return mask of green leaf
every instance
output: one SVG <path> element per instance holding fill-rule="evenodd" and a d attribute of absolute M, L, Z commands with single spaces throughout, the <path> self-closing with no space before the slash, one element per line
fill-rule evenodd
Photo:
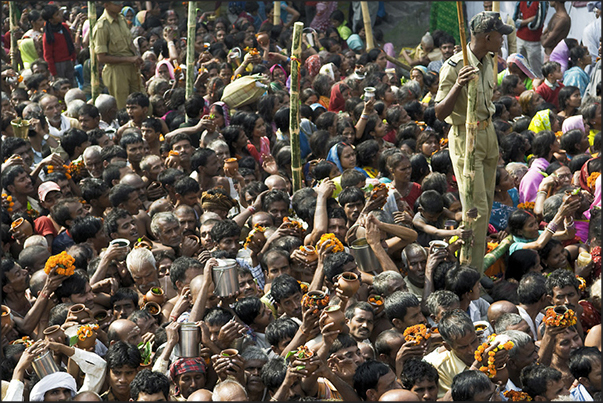
<path fill-rule="evenodd" d="M 288 352 L 285 358 L 285 359 L 289 359 L 290 357 L 296 353 L 297 353 L 297 350 L 293 350 L 293 351 Z"/>
<path fill-rule="evenodd" d="M 299 370 L 297 371 L 305 369 L 307 367 L 304 365 L 300 365 L 296 367 L 296 370 Z"/>
<path fill-rule="evenodd" d="M 69 345 L 70 347 L 75 345 L 76 343 L 77 345 L 78 337 L 77 335 L 74 336 L 72 336 L 69 340 Z"/>

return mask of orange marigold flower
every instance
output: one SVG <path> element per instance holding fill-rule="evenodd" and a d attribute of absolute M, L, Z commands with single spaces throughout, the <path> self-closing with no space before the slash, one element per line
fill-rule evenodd
<path fill-rule="evenodd" d="M 324 244 L 325 247 L 335 246 L 334 247 L 332 251 L 334 253 L 340 252 L 343 252 L 344 250 L 343 244 L 337 238 L 333 233 L 326 233 L 321 236 L 316 246 L 317 250 L 319 246 L 320 245 Z"/>
<path fill-rule="evenodd" d="M 69 276 L 73 275 L 75 268 L 75 259 L 64 251 L 59 254 L 50 257 L 47 261 L 44 268 L 45 273 L 48 274 L 56 267 L 57 268 L 56 273 L 62 275 Z"/>
<path fill-rule="evenodd" d="M 595 183 L 597 179 L 601 174 L 600 172 L 595 171 L 594 173 L 593 171 L 587 179 L 587 185 L 590 189 L 594 189 L 595 187 Z"/>
<path fill-rule="evenodd" d="M 407 342 L 413 341 L 417 344 L 419 344 L 424 340 L 430 339 L 430 335 L 427 331 L 427 327 L 423 324 L 416 324 L 418 325 L 411 326 L 406 329 L 403 334 Z"/>

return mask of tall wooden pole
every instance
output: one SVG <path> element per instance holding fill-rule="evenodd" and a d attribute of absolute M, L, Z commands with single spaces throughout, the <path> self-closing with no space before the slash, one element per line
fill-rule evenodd
<path fill-rule="evenodd" d="M 196 33 L 197 1 L 190 1 L 188 4 L 187 38 L 186 79 L 186 85 L 185 94 L 186 100 L 192 96 L 193 92 L 195 77 L 195 49 L 194 49 Z"/>
<path fill-rule="evenodd" d="M 291 161 L 293 185 L 293 192 L 302 188 L 302 173 L 300 143 L 300 102 L 299 98 L 300 86 L 299 78 L 300 78 L 301 53 L 302 39 L 302 32 L 305 25 L 301 22 L 295 22 L 293 29 L 291 56 L 291 75 L 290 98 L 290 121 L 289 130 L 291 150 Z"/>
<path fill-rule="evenodd" d="M 98 66 L 98 61 L 96 55 L 93 39 L 92 33 L 95 26 L 97 20 L 96 5 L 96 1 L 88 1 L 88 10 L 89 32 L 90 32 L 89 39 L 90 64 L 91 84 L 91 94 L 92 102 L 94 102 L 100 93 L 100 80 Z"/>
<path fill-rule="evenodd" d="M 372 31 L 371 20 L 367 1 L 361 1 L 361 8 L 363 17 L 363 21 L 365 30 L 366 44 L 366 50 L 368 51 L 374 48 L 373 32 Z"/>
<path fill-rule="evenodd" d="M 466 121 L 466 127 L 464 165 L 462 174 L 464 178 L 463 185 L 460 191 L 463 213 L 463 224 L 466 229 L 473 229 L 473 219 L 467 218 L 467 213 L 474 205 L 473 201 L 475 170 L 475 143 L 478 126 L 477 113 L 477 74 L 474 79 L 469 82 L 467 87 L 468 93 Z M 463 53 L 463 61 L 465 66 L 470 64 L 468 58 L 468 54 L 466 42 L 464 17 L 461 1 L 457 1 L 457 9 L 461 42 Z M 461 247 L 460 260 L 460 264 L 471 264 L 471 259 L 472 248 L 470 240 Z M 481 270 L 481 268 L 476 269 Z"/>
<path fill-rule="evenodd" d="M 17 40 L 16 31 L 19 28 L 17 14 L 17 6 L 15 1 L 9 1 L 9 10 L 10 32 L 10 46 L 11 44 L 10 53 L 11 65 L 16 74 L 19 72 L 19 66 L 18 57 L 19 53 Z"/>
<path fill-rule="evenodd" d="M 274 1 L 273 4 L 273 25 L 277 26 L 281 24 L 281 5 L 280 1 Z"/>

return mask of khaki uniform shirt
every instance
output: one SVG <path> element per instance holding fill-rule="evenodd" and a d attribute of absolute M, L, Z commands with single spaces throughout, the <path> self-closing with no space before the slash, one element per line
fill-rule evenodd
<path fill-rule="evenodd" d="M 130 30 L 127 25 L 125 18 L 120 14 L 114 19 L 105 10 L 95 25 L 92 36 L 96 54 L 105 53 L 112 56 L 130 57 L 136 55 L 133 46 L 131 34 Z"/>
<path fill-rule="evenodd" d="M 488 120 L 495 112 L 495 107 L 492 101 L 491 101 L 495 86 L 493 71 L 493 55 L 489 52 L 480 62 L 472 52 L 468 43 L 467 47 L 469 63 L 473 66 L 479 68 L 477 96 L 477 116 L 479 123 Z M 440 83 L 435 101 L 437 103 L 442 101 L 448 94 L 455 83 L 458 76 L 459 72 L 463 66 L 463 53 L 459 52 L 448 59 L 443 65 L 440 71 Z M 466 122 L 467 102 L 468 95 L 467 86 L 465 86 L 458 97 L 452 113 L 444 120 L 449 124 L 457 126 L 463 126 L 463 131 Z"/>

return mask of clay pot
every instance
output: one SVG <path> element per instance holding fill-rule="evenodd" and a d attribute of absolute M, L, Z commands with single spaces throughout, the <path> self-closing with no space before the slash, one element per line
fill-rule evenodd
<path fill-rule="evenodd" d="M 33 229 L 31 225 L 28 221 L 21 217 L 11 223 L 11 231 L 15 233 L 18 233 L 23 234 L 24 237 L 28 237 L 32 235 L 33 233 Z"/>
<path fill-rule="evenodd" d="M 69 310 L 69 313 L 77 318 L 78 322 L 80 322 L 85 319 L 89 319 L 91 317 L 90 316 L 89 312 L 85 310 L 85 305 L 81 304 L 76 304 L 72 306 L 71 306 Z"/>
<path fill-rule="evenodd" d="M 231 170 L 236 170 L 240 167 L 239 166 L 237 158 L 226 158 L 224 162 L 224 170 L 228 169 Z"/>
<path fill-rule="evenodd" d="M 7 306 L 3 305 L 1 305 L 1 324 L 3 327 L 8 324 L 11 328 L 13 323 L 12 318 L 11 309 Z"/>
<path fill-rule="evenodd" d="M 199 237 L 195 235 L 187 235 L 186 237 L 193 240 L 194 241 L 198 244 L 200 244 L 201 241 Z"/>
<path fill-rule="evenodd" d="M 358 277 L 359 276 L 352 272 L 343 272 L 339 278 L 337 283 L 339 288 L 342 290 L 344 295 L 348 297 L 351 297 L 356 294 L 360 286 L 360 281 Z"/>
<path fill-rule="evenodd" d="M 59 343 L 64 344 L 65 340 L 65 334 L 63 330 L 60 326 L 61 325 L 54 325 L 47 328 L 43 331 L 45 340 L 46 340 Z"/>
<path fill-rule="evenodd" d="M 83 340 L 81 340 L 78 338 L 77 342 L 77 346 L 82 349 L 85 350 L 93 350 L 94 348 L 97 336 L 95 332 L 92 336 L 88 337 Z"/>
<path fill-rule="evenodd" d="M 314 290 L 309 292 L 302 297 L 302 306 L 306 309 L 315 309 L 320 310 L 326 308 L 329 299 L 325 292 Z"/>
<path fill-rule="evenodd" d="M 226 349 L 221 351 L 220 355 L 223 357 L 232 357 L 239 354 L 239 351 L 236 349 L 230 348 L 232 349 Z"/>
<path fill-rule="evenodd" d="M 145 298 L 144 298 L 146 302 L 154 302 L 158 304 L 158 305 L 162 305 L 165 301 L 165 294 L 163 290 L 159 287 L 153 287 L 146 293 Z"/>
<path fill-rule="evenodd" d="M 326 308 L 325 311 L 328 317 L 326 321 L 325 320 L 325 325 L 332 323 L 336 324 L 329 330 L 333 331 L 338 330 L 343 330 L 345 326 L 345 316 L 343 311 L 339 305 L 331 305 Z"/>
<path fill-rule="evenodd" d="M 151 301 L 152 302 L 148 302 L 144 305 L 143 309 L 149 312 L 152 316 L 156 316 L 161 314 L 161 308 L 159 304 Z"/>
<path fill-rule="evenodd" d="M 270 42 L 270 39 L 267 33 L 263 32 L 262 32 L 257 35 L 257 41 L 260 46 L 263 47 L 267 46 Z"/>
<path fill-rule="evenodd" d="M 108 322 L 110 320 L 110 316 L 108 312 L 104 310 L 100 310 L 100 311 L 94 313 L 93 315 L 94 319 L 98 321 L 99 326 L 101 326 Z"/>
<path fill-rule="evenodd" d="M 314 247 L 309 245 L 307 246 L 302 246 L 301 248 L 302 252 L 304 252 L 307 262 L 310 263 L 315 261 L 319 258 Z"/>
<path fill-rule="evenodd" d="M 374 311 L 374 315 L 376 316 L 380 314 L 384 309 L 384 304 L 379 304 L 369 301 L 367 302 L 370 304 Z"/>

